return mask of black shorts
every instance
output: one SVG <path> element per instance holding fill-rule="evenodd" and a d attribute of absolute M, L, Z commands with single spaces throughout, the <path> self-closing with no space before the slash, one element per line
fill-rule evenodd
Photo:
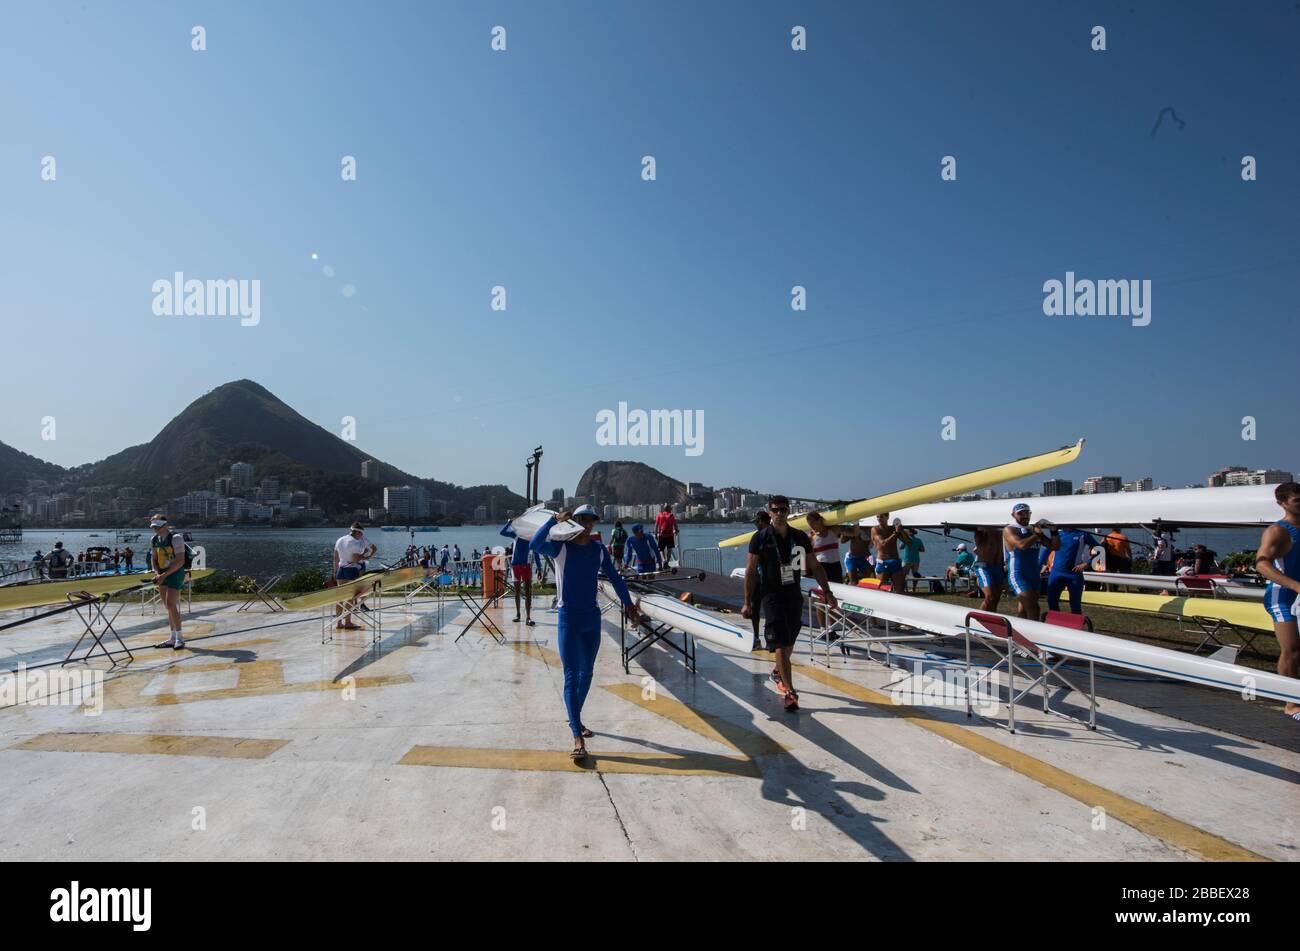
<path fill-rule="evenodd" d="M 658 545 L 661 550 L 672 549 L 674 546 L 674 535 L 663 535 L 658 537 Z"/>
<path fill-rule="evenodd" d="M 838 561 L 820 564 L 826 575 L 828 582 L 833 583 L 843 583 L 843 572 L 842 565 Z"/>
<path fill-rule="evenodd" d="M 765 623 L 764 632 L 769 652 L 781 647 L 793 647 L 797 640 L 802 626 L 803 606 L 803 597 L 800 588 L 794 585 L 783 586 L 779 592 L 764 594 L 762 598 L 762 612 Z"/>

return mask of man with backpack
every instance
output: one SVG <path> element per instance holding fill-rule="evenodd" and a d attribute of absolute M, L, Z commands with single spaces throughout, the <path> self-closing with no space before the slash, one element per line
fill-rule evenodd
<path fill-rule="evenodd" d="M 68 578 L 73 559 L 69 552 L 64 548 L 62 541 L 56 541 L 53 549 L 48 557 L 49 576 L 51 580 L 60 580 Z"/>
<path fill-rule="evenodd" d="M 179 598 L 185 582 L 187 563 L 187 550 L 183 537 L 172 531 L 165 516 L 161 514 L 155 514 L 149 523 L 155 534 L 151 540 L 150 559 L 155 584 L 168 615 L 170 635 L 168 640 L 155 646 L 159 648 L 171 647 L 175 650 L 183 649 L 182 624 L 179 609 Z"/>

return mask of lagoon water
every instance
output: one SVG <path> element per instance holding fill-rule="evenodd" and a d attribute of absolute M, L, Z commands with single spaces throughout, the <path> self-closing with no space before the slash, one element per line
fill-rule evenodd
<path fill-rule="evenodd" d="M 194 544 L 205 546 L 209 567 L 228 569 L 238 574 L 262 577 L 313 567 L 329 569 L 333 543 L 346 532 L 344 527 L 293 529 L 247 528 L 193 529 Z M 379 548 L 378 560 L 388 564 L 402 557 L 408 545 L 459 545 L 465 559 L 476 549 L 507 543 L 499 533 L 499 526 L 473 525 L 443 528 L 437 532 L 385 532 L 374 527 L 366 534 Z M 685 564 L 709 571 L 729 571 L 744 564 L 744 547 L 717 551 L 717 541 L 749 529 L 749 524 L 682 524 L 680 545 L 689 552 Z M 36 551 L 49 552 L 58 539 L 74 554 L 90 546 L 125 547 L 114 541 L 113 529 L 84 528 L 75 530 L 27 529 L 21 542 L 0 543 L 0 563 L 29 559 Z M 1232 552 L 1256 547 L 1260 529 L 1187 529 L 1176 535 L 1180 549 L 1201 541 L 1223 557 Z M 968 540 L 968 533 L 959 533 L 950 539 L 932 532 L 921 532 L 926 549 L 922 556 L 922 571 L 928 575 L 941 574 L 953 558 L 953 550 L 959 540 Z M 138 542 L 129 543 L 136 553 L 136 564 L 142 566 L 152 532 L 145 528 Z M 1125 532 L 1135 541 L 1151 541 L 1145 531 L 1130 530 Z M 599 528 L 606 540 L 613 525 L 602 524 Z"/>

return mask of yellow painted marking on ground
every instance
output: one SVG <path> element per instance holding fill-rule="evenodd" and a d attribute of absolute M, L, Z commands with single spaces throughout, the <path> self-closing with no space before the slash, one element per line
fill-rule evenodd
<path fill-rule="evenodd" d="M 733 721 L 700 713 L 677 700 L 658 694 L 653 700 L 644 698 L 642 687 L 636 684 L 623 683 L 614 685 L 604 685 L 602 689 L 697 734 L 731 748 L 748 757 L 772 755 L 788 751 L 785 747 L 763 734 L 753 732 Z"/>
<path fill-rule="evenodd" d="M 562 669 L 562 662 L 559 654 L 532 641 L 510 641 L 509 646 L 526 655 L 542 661 L 549 667 L 556 669 Z"/>
<path fill-rule="evenodd" d="M 159 706 L 270 695 L 338 690 L 348 687 L 348 683 L 323 680 L 288 683 L 284 680 L 282 664 L 277 660 L 256 660 L 248 663 L 227 663 L 192 665 L 156 672 L 161 675 L 231 670 L 237 670 L 240 678 L 234 687 L 176 693 L 168 691 L 148 696 L 141 693 L 151 681 L 149 677 L 121 676 L 106 683 L 104 694 L 105 709 Z M 393 674 L 380 676 L 354 677 L 351 684 L 357 688 L 367 688 L 414 682 L 410 674 Z"/>
<path fill-rule="evenodd" d="M 290 740 L 211 736 L 199 736 L 151 734 L 91 733 L 49 733 L 39 735 L 13 745 L 9 749 L 55 752 L 80 752 L 190 756 L 255 759 L 265 759 L 288 744 Z"/>
<path fill-rule="evenodd" d="M 574 763 L 568 752 L 560 750 L 507 749 L 415 746 L 399 760 L 399 764 L 406 765 L 534 771 L 587 772 L 684 776 L 725 776 L 761 778 L 759 767 L 751 759 L 703 753 L 677 754 L 642 752 L 614 753 L 591 753 L 582 764 Z"/>
<path fill-rule="evenodd" d="M 1269 861 L 1265 857 L 1026 754 L 1006 746 L 971 729 L 938 719 L 918 708 L 894 704 L 888 696 L 815 667 L 795 664 L 801 675 L 898 716 L 917 726 L 1074 799 L 1090 808 L 1101 807 L 1110 816 L 1137 830 L 1211 861 Z"/>

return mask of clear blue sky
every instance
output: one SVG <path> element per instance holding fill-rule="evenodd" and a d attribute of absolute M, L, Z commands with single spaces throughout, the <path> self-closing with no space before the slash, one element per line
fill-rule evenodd
<path fill-rule="evenodd" d="M 361 448 L 412 472 L 453 481 L 520 483 L 524 455 L 544 443 L 543 489 L 568 488 L 594 458 L 638 458 L 679 478 L 822 496 L 857 497 L 1089 438 L 1082 461 L 1059 475 L 1115 474 L 1181 486 L 1226 463 L 1300 468 L 1295 437 L 1300 197 L 1300 3 L 660 3 L 278 3 L 7 3 L 0 15 L 0 194 L 6 389 L 0 440 L 63 465 L 87 462 L 148 439 L 192 398 L 228 380 L 250 377 L 329 430 L 354 415 Z M 1082 277 L 1152 279 L 1153 323 L 1043 316 L 1041 283 L 1072 269 Z M 150 284 L 180 270 L 190 277 L 261 279 L 262 323 L 154 317 Z M 595 413 L 624 399 L 633 407 L 704 410 L 705 453 L 689 459 L 680 448 L 597 447 Z M 1240 181 L 1241 155 L 1258 157 L 1260 181 Z M 791 285 L 808 287 L 808 312 L 789 310 Z M 359 181 L 339 181 L 342 155 L 358 157 Z M 508 312 L 488 309 L 492 285 L 508 287 Z M 939 181 L 940 158 L 957 156 L 958 182 Z M 808 52 L 789 50 L 792 25 L 808 27 Z M 508 53 L 489 50 L 490 28 L 508 28 Z M 1108 28 L 1108 51 L 1089 50 L 1092 25 Z M 58 182 L 39 181 L 39 161 L 56 156 Z M 657 157 L 658 181 L 640 181 L 642 155 Z M 940 417 L 957 416 L 958 440 L 940 440 Z M 1242 416 L 1258 418 L 1258 441 L 1240 440 Z M 190 51 L 193 25 L 207 28 L 207 52 Z M 57 442 L 39 439 L 44 415 L 58 419 Z"/>

